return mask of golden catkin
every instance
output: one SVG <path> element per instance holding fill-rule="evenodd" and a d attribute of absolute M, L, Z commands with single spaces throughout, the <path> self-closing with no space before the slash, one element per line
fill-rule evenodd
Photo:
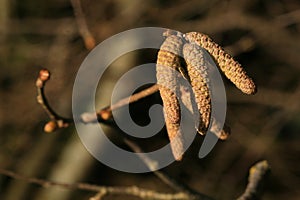
<path fill-rule="evenodd" d="M 179 161 L 183 159 L 182 158 L 184 153 L 184 141 L 181 129 L 180 128 L 179 123 L 172 123 L 167 117 L 165 120 L 169 139 L 170 141 L 170 146 L 172 151 L 173 157 L 174 155 L 175 160 Z M 166 111 L 165 108 L 164 111 Z"/>
<path fill-rule="evenodd" d="M 251 78 L 247 75 L 245 71 L 239 63 L 233 59 L 233 57 L 227 53 L 216 43 L 208 36 L 204 34 L 197 32 L 189 32 L 184 35 L 185 38 L 188 42 L 195 43 L 200 46 L 207 50 L 210 54 L 215 60 L 227 78 L 233 82 L 241 91 L 247 94 L 255 94 L 257 90 L 255 84 Z"/>
<path fill-rule="evenodd" d="M 207 70 L 208 72 L 207 66 L 205 62 L 203 54 L 203 50 L 199 46 L 190 43 L 186 43 L 183 47 L 183 55 L 187 65 L 187 70 L 190 81 L 196 101 L 197 107 L 200 113 L 200 117 L 198 131 L 199 133 L 204 134 L 206 132 L 210 122 L 211 108 L 211 100 L 209 90 L 209 80 Z"/>
<path fill-rule="evenodd" d="M 176 94 L 178 89 L 177 80 L 177 74 L 176 69 L 180 68 L 180 61 L 178 56 L 182 50 L 182 45 L 183 43 L 182 38 L 174 35 L 169 35 L 166 39 L 162 45 L 158 54 L 156 69 L 157 71 L 157 83 L 159 87 L 160 94 L 163 102 L 164 112 L 165 121 L 168 134 L 170 141 L 172 152 L 176 160 L 181 160 L 184 152 L 184 142 L 182 133 L 180 129 L 180 105 Z"/>

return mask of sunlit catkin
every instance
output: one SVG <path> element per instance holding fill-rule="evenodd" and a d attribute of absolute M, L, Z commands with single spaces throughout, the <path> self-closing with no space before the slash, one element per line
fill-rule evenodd
<path fill-rule="evenodd" d="M 181 160 L 184 152 L 184 142 L 182 133 L 180 129 L 180 107 L 178 99 L 176 94 L 178 90 L 177 79 L 177 74 L 176 69 L 180 68 L 180 61 L 178 56 L 182 50 L 182 45 L 183 43 L 182 38 L 174 35 L 169 35 L 166 39 L 162 45 L 158 54 L 156 69 L 157 71 L 157 83 L 159 87 L 160 94 L 163 102 L 164 114 L 166 125 L 167 130 L 170 141 L 172 152 L 176 160 Z"/>
<path fill-rule="evenodd" d="M 255 84 L 251 78 L 247 75 L 245 71 L 239 63 L 233 59 L 233 57 L 227 53 L 216 43 L 208 36 L 204 34 L 197 32 L 189 32 L 184 35 L 185 38 L 188 42 L 195 43 L 200 46 L 207 50 L 214 59 L 224 73 L 226 77 L 230 80 L 243 92 L 247 94 L 255 94 L 257 89 Z"/>
<path fill-rule="evenodd" d="M 198 132 L 202 134 L 206 132 L 210 122 L 211 108 L 211 100 L 209 92 L 209 82 L 207 65 L 203 55 L 203 49 L 196 44 L 186 43 L 183 47 L 183 55 L 187 66 L 187 70 L 195 98 L 196 103 L 198 109 L 200 113 Z"/>

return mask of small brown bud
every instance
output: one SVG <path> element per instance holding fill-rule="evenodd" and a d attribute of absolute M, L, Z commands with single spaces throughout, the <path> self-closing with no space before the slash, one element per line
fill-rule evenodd
<path fill-rule="evenodd" d="M 102 111 L 98 113 L 101 117 L 103 120 L 109 120 L 112 116 L 112 111 L 110 110 L 102 110 Z"/>
<path fill-rule="evenodd" d="M 42 69 L 41 71 L 40 69 L 39 75 L 39 79 L 43 82 L 45 82 L 49 80 L 50 78 L 50 72 L 46 69 Z"/>
<path fill-rule="evenodd" d="M 184 36 L 186 40 L 192 43 L 195 43 L 208 51 L 228 79 L 233 83 L 243 92 L 247 94 L 255 94 L 257 90 L 256 86 L 252 79 L 247 75 L 245 70 L 242 68 L 241 64 L 234 60 L 233 57 L 224 51 L 221 46 L 220 46 L 216 43 L 208 36 L 204 34 L 197 32 L 189 32 L 191 33 L 186 33 Z"/>
<path fill-rule="evenodd" d="M 57 125 L 56 121 L 49 121 L 49 122 L 45 124 L 44 129 L 45 132 L 49 133 L 54 132 L 58 127 L 58 123 Z"/>

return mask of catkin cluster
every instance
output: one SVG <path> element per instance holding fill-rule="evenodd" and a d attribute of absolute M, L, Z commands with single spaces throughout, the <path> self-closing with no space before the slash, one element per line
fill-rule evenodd
<path fill-rule="evenodd" d="M 157 60 L 157 82 L 163 103 L 166 126 L 171 146 L 172 152 L 176 160 L 181 160 L 184 152 L 184 139 L 180 124 L 181 117 L 179 99 L 193 113 L 192 104 L 192 99 L 194 99 L 200 119 L 196 119 L 198 126 L 196 128 L 199 133 L 205 134 L 211 122 L 212 131 L 218 130 L 214 132 L 219 138 L 223 140 L 227 138 L 230 131 L 227 126 L 221 127 L 217 121 L 211 117 L 211 105 L 210 82 L 208 74 L 208 62 L 205 58 L 204 53 L 208 52 L 218 66 L 228 79 L 232 81 L 241 91 L 247 94 L 252 94 L 256 93 L 256 87 L 252 79 L 246 73 L 240 64 L 236 61 L 217 44 L 206 35 L 196 32 L 191 32 L 183 35 L 167 34 L 166 39 L 159 49 Z M 178 70 L 183 77 L 187 79 L 190 83 L 192 91 L 189 91 L 178 83 Z M 184 57 L 184 62 L 180 62 L 180 55 Z"/>

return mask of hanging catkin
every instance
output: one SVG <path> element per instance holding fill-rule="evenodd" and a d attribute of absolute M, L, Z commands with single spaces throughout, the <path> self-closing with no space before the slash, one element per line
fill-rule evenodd
<path fill-rule="evenodd" d="M 176 70 L 180 67 L 180 61 L 178 56 L 181 52 L 183 43 L 182 38 L 174 35 L 169 35 L 166 39 L 160 48 L 158 55 L 156 68 L 157 72 L 157 83 L 159 87 L 160 94 L 163 102 L 164 114 L 166 125 L 167 130 L 170 141 L 172 152 L 176 160 L 181 160 L 184 152 L 184 142 L 182 133 L 180 127 L 180 107 L 179 102 L 177 98 L 178 85 L 177 84 L 177 74 Z"/>
<path fill-rule="evenodd" d="M 198 109 L 200 113 L 198 132 L 202 134 L 206 132 L 210 122 L 211 108 L 211 100 L 209 92 L 209 82 L 207 65 L 203 55 L 203 50 L 199 46 L 190 43 L 186 43 L 183 47 L 183 55 L 187 66 L 187 70 L 190 81 L 193 91 Z"/>
<path fill-rule="evenodd" d="M 255 94 L 256 92 L 256 88 L 255 84 L 251 78 L 247 75 L 245 71 L 239 63 L 233 59 L 233 57 L 227 53 L 216 43 L 208 36 L 204 34 L 197 32 L 189 32 L 184 35 L 185 38 L 188 42 L 195 43 L 200 46 L 207 50 L 215 60 L 227 78 L 231 80 L 241 91 L 247 94 Z"/>

